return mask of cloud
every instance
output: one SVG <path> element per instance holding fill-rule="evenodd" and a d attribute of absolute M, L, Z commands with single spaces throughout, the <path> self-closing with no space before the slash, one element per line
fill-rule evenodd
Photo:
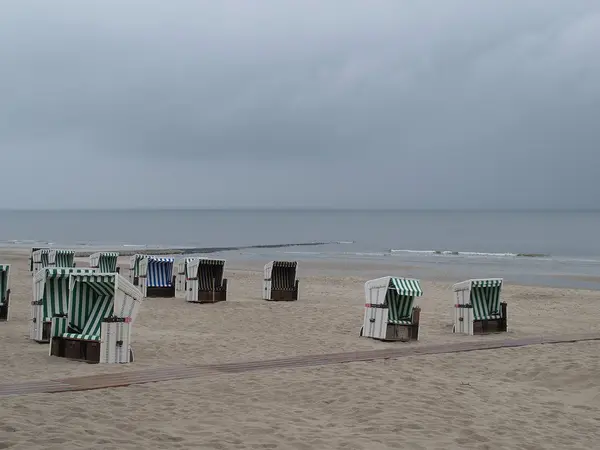
<path fill-rule="evenodd" d="M 100 171 L 99 167 L 118 167 L 119 179 L 113 186 L 90 186 L 98 203 L 107 195 L 129 189 L 125 173 L 157 177 L 168 175 L 186 184 L 181 174 L 203 173 L 204 179 L 227 185 L 218 196 L 188 196 L 183 200 L 190 205 L 265 203 L 282 204 L 364 205 L 374 202 L 396 207 L 443 207 L 465 202 L 481 207 L 493 197 L 500 206 L 594 206 L 600 182 L 591 180 L 593 167 L 600 164 L 596 151 L 600 135 L 594 120 L 600 113 L 600 61 L 597 56 L 600 39 L 600 5 L 595 1 L 530 0 L 418 2 L 396 0 L 327 2 L 319 1 L 259 1 L 261 7 L 243 1 L 106 1 L 92 5 L 63 0 L 50 3 L 15 1 L 0 16 L 0 56 L 4 62 L 0 74 L 0 145 L 9 156 L 18 175 L 72 164 L 75 170 Z M 146 201 L 169 202 L 173 194 L 153 187 Z M 270 186 L 274 179 L 286 184 L 285 195 L 274 195 Z M 54 191 L 67 193 L 71 183 L 55 179 Z M 18 204 L 32 204 L 32 195 L 23 193 Z M 44 168 L 30 168 L 33 160 L 46 161 Z M 72 202 L 89 201 L 74 195 Z M 115 201 L 126 206 L 127 198 Z"/>

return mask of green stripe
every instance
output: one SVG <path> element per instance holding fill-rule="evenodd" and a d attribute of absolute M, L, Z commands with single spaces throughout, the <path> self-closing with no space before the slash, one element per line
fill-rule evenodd
<path fill-rule="evenodd" d="M 8 289 L 9 279 L 9 273 L 10 265 L 0 265 L 0 305 L 3 305 L 6 299 Z"/>
<path fill-rule="evenodd" d="M 399 295 L 413 296 L 422 296 L 423 293 L 420 284 L 419 280 L 413 279 L 401 278 L 397 278 L 393 277 L 395 278 L 391 278 L 391 287 L 395 288 Z"/>

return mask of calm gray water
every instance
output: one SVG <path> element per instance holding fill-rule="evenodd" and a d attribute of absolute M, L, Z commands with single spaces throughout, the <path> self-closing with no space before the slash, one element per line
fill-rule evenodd
<path fill-rule="evenodd" d="M 130 250 L 143 246 L 226 247 L 323 241 L 338 243 L 321 246 L 272 249 L 250 249 L 234 252 L 237 258 L 314 258 L 359 259 L 365 261 L 392 261 L 429 271 L 433 270 L 448 278 L 499 275 L 516 282 L 581 287 L 600 288 L 600 284 L 583 280 L 573 280 L 572 275 L 600 277 L 600 212 L 547 211 L 542 212 L 436 211 L 218 210 L 138 210 L 134 211 L 0 211 L 0 245 L 30 246 L 34 243 L 50 243 L 60 247 L 117 246 Z"/>

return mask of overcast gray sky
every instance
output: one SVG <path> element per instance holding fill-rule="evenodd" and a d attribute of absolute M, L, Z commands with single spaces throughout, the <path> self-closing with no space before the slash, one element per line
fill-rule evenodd
<path fill-rule="evenodd" d="M 426 208 L 453 207 L 599 207 L 600 193 L 600 1 L 566 0 L 269 0 L 243 1 L 160 0 L 44 1 L 3 1 L 0 16 L 0 139 L 2 191 L 0 207 L 309 206 Z"/>

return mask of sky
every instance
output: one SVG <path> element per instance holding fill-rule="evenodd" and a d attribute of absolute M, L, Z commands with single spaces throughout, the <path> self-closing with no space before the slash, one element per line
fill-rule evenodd
<path fill-rule="evenodd" d="M 34 1 L 12 0 L 3 2 L 0 17 L 0 128 L 1 208 L 256 207 L 521 208 L 596 208 L 600 207 L 600 8 L 599 0 L 370 0 L 173 0 Z"/>

